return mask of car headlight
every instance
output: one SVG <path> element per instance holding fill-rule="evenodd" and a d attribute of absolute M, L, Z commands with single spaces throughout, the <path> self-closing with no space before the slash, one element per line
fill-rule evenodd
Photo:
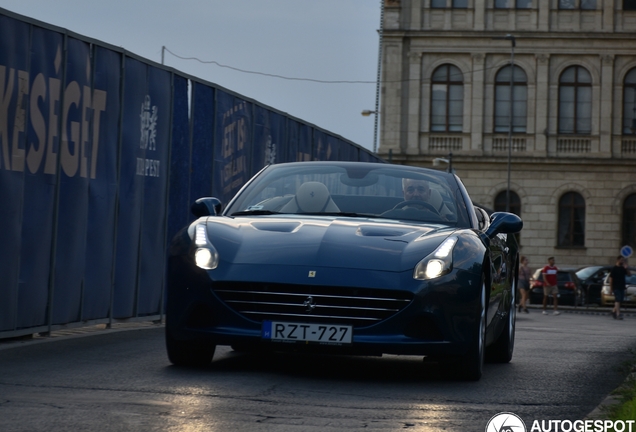
<path fill-rule="evenodd" d="M 453 249 L 457 241 L 457 237 L 452 236 L 442 242 L 434 252 L 419 262 L 416 266 L 414 270 L 413 278 L 419 280 L 428 280 L 436 278 L 448 273 L 452 270 L 452 255 Z"/>
<path fill-rule="evenodd" d="M 207 236 L 207 232 L 205 224 L 197 224 L 195 228 L 195 235 L 194 242 L 197 247 L 194 252 L 194 259 L 197 266 L 206 270 L 212 270 L 218 267 L 219 261 L 219 255 L 217 251 L 209 241 Z"/>

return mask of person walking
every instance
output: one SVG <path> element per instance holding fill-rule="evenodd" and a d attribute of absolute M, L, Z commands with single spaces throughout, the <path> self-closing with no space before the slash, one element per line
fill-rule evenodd
<path fill-rule="evenodd" d="M 519 303 L 519 312 L 524 311 L 522 312 L 528 313 L 526 306 L 527 301 L 528 301 L 530 286 L 531 270 L 528 265 L 529 261 L 526 256 L 521 256 L 520 260 L 520 264 L 518 276 L 519 289 L 521 296 Z"/>
<path fill-rule="evenodd" d="M 626 276 L 631 274 L 627 266 L 626 260 L 622 256 L 618 256 L 615 265 L 611 270 L 609 275 L 610 289 L 615 299 L 614 307 L 612 311 L 612 315 L 614 319 L 622 320 L 623 316 L 620 312 L 620 306 L 622 301 L 623 303 L 626 287 Z"/>
<path fill-rule="evenodd" d="M 552 295 L 554 299 L 554 308 L 553 315 L 559 315 L 558 306 L 558 296 L 557 277 L 558 269 L 555 265 L 555 257 L 548 257 L 548 264 L 542 270 L 544 295 L 543 300 L 543 314 L 547 316 L 547 305 L 549 296 Z"/>

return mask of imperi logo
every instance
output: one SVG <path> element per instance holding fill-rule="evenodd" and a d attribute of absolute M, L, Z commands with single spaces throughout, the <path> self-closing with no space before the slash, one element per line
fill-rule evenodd
<path fill-rule="evenodd" d="M 59 78 L 62 61 L 61 48 L 58 47 L 54 63 L 56 77 L 40 73 L 32 79 L 28 71 L 18 70 L 0 64 L 0 169 L 23 172 L 27 171 L 33 174 L 40 172 L 53 175 L 57 174 L 58 152 L 62 170 L 69 178 L 74 176 L 96 178 L 96 172 L 99 143 L 100 117 L 106 108 L 107 92 L 71 81 L 63 89 L 63 81 Z M 87 83 L 91 75 L 90 61 L 86 59 Z M 32 128 L 34 134 L 26 138 L 28 126 Z M 82 113 L 73 119 L 70 113 Z M 57 129 L 61 123 L 61 132 Z"/>
<path fill-rule="evenodd" d="M 151 104 L 151 99 L 149 95 L 146 95 L 144 101 L 141 106 L 140 121 L 141 128 L 140 149 L 149 152 L 156 152 L 157 149 L 156 144 L 158 116 L 158 107 Z M 140 176 L 160 177 L 160 160 L 149 158 L 141 158 L 137 157 L 137 165 L 136 174 Z"/>

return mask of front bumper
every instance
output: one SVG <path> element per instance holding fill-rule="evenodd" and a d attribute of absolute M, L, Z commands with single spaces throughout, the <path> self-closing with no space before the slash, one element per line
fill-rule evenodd
<path fill-rule="evenodd" d="M 481 275 L 458 269 L 433 281 L 417 281 L 412 278 L 412 272 L 393 273 L 339 268 L 322 269 L 282 266 L 234 266 L 222 271 L 204 271 L 192 265 L 186 257 L 170 257 L 168 268 L 168 290 L 166 320 L 166 330 L 177 340 L 204 341 L 211 344 L 256 347 L 279 350 L 314 351 L 330 353 L 375 355 L 386 354 L 419 355 L 461 355 L 468 349 L 476 334 L 480 312 Z M 409 293 L 410 299 L 407 305 L 391 315 L 371 324 L 354 324 L 352 344 L 331 345 L 271 342 L 261 338 L 262 321 L 248 316 L 226 302 L 217 290 L 220 285 L 227 286 L 227 281 L 237 284 L 275 284 L 296 287 L 309 287 L 314 291 L 341 289 L 394 290 Z M 306 316 L 284 316 L 274 319 L 287 322 L 316 322 L 316 317 L 307 312 Z M 320 322 L 342 324 L 342 319 L 323 317 Z M 307 277 L 313 270 L 315 277 Z M 301 295 L 299 302 L 305 299 Z"/>

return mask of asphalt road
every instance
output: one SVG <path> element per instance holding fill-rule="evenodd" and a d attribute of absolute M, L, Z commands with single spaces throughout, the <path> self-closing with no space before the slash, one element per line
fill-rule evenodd
<path fill-rule="evenodd" d="M 623 381 L 628 371 L 620 366 L 633 355 L 631 350 L 636 348 L 635 317 L 616 322 L 606 315 L 563 314 L 559 316 L 545 316 L 533 311 L 519 316 L 517 323 L 517 342 L 513 361 L 506 365 L 487 365 L 481 382 L 469 383 L 443 378 L 438 365 L 413 357 L 312 357 L 289 355 L 261 355 L 236 353 L 225 347 L 219 347 L 212 366 L 202 369 L 181 369 L 170 365 L 165 354 L 162 325 L 121 332 L 107 330 L 84 337 L 66 336 L 40 342 L 0 344 L 0 431 L 101 431 L 341 431 L 345 430 L 484 431 L 488 420 L 498 412 L 512 412 L 523 418 L 529 432 L 534 420 L 576 420 L 585 418 L 607 395 Z"/>

